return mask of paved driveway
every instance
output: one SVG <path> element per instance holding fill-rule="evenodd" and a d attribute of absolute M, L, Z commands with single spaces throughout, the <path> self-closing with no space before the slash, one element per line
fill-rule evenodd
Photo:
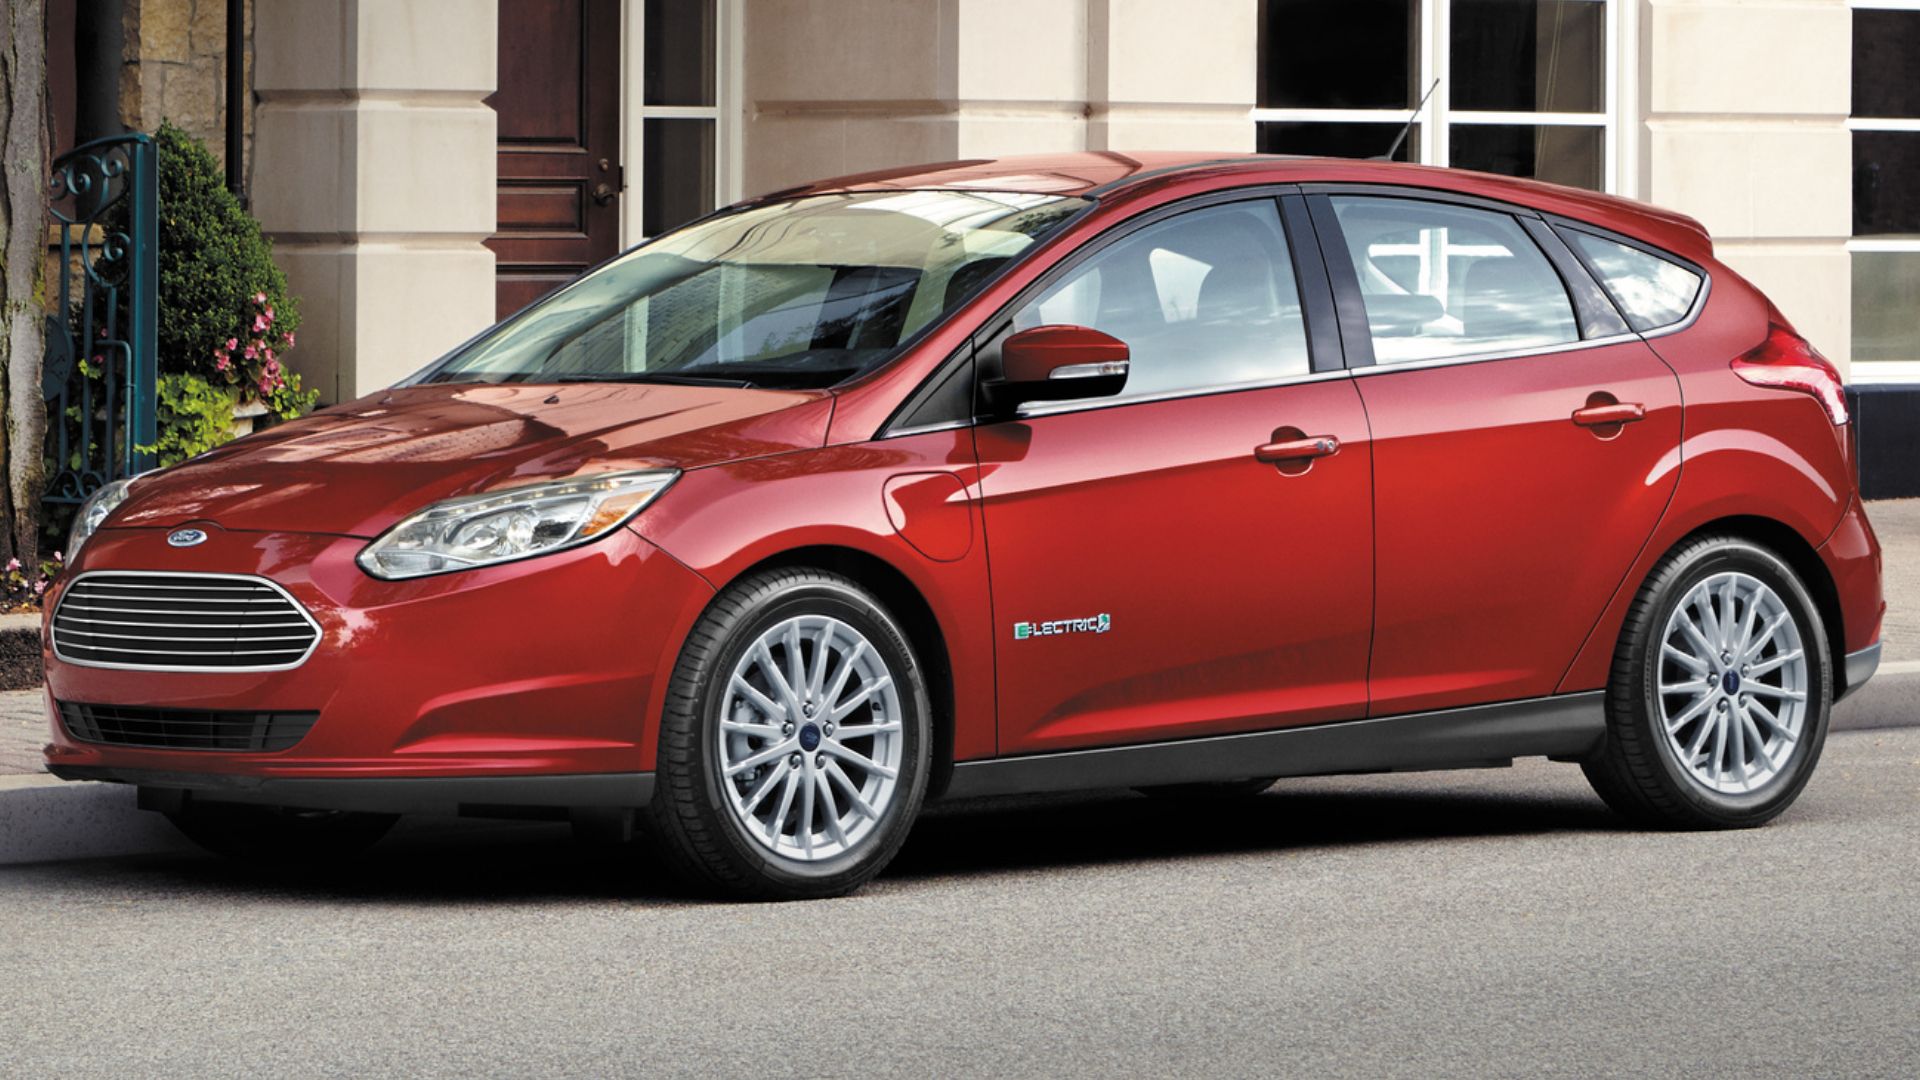
<path fill-rule="evenodd" d="M 0 869 L 1 1073 L 12 1075 L 625 1075 L 1545 1075 L 1912 1076 L 1920 1073 L 1920 730 L 1836 733 L 1808 795 L 1776 826 L 1733 835 L 1625 832 L 1588 792 L 1576 768 L 1537 762 L 1489 772 L 1295 781 L 1244 803 L 1177 807 L 1124 795 L 950 809 L 922 823 L 894 869 L 857 898 L 780 906 L 714 906 L 679 899 L 628 853 L 583 853 L 555 826 L 432 826 L 397 836 L 345 876 L 268 877 L 190 855 Z"/>

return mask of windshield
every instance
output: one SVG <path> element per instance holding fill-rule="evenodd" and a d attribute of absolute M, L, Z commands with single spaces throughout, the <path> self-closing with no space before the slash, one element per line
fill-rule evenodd
<path fill-rule="evenodd" d="M 620 381 L 700 382 L 788 388 L 828 387 L 876 367 L 913 335 L 986 284 L 1005 265 L 1083 207 L 1088 200 L 1053 195 L 943 190 L 849 193 L 813 196 L 755 207 L 696 223 L 636 249 L 527 309 L 419 376 L 421 383 Z"/>

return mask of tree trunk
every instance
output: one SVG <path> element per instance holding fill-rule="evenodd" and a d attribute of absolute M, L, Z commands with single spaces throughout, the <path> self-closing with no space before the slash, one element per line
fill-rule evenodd
<path fill-rule="evenodd" d="M 8 526 L 0 537 L 0 562 L 17 557 L 30 568 L 37 564 L 38 520 L 43 481 L 43 455 L 46 415 L 40 380 L 44 355 L 48 185 L 44 0 L 6 0 L 0 11 L 0 168 L 4 169 L 4 187 L 0 191 L 0 435 L 0 509 Z"/>

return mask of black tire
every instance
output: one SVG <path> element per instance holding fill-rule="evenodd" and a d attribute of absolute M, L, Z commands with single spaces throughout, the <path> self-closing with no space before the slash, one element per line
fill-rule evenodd
<path fill-rule="evenodd" d="M 1739 537 L 1710 535 L 1690 540 L 1664 558 L 1645 582 L 1629 611 L 1616 651 L 1606 697 L 1607 734 L 1600 752 L 1581 764 L 1591 784 L 1609 806 L 1631 821 L 1649 827 L 1688 829 L 1746 828 L 1761 825 L 1782 813 L 1802 792 L 1817 764 L 1828 726 L 1834 677 L 1827 635 L 1812 598 L 1792 567 L 1774 552 Z M 1798 631 L 1808 666 L 1807 711 L 1799 737 L 1777 774 L 1754 791 L 1727 795 L 1694 779 L 1666 738 L 1657 698 L 1663 637 L 1672 614 L 1696 583 L 1723 571 L 1739 571 L 1761 580 L 1782 600 Z"/>
<path fill-rule="evenodd" d="M 275 863 L 294 863 L 341 860 L 361 853 L 382 838 L 398 819 L 396 815 L 340 811 L 323 811 L 228 803 L 190 802 L 183 808 L 166 814 L 172 824 L 197 845 L 217 855 L 242 860 Z"/>
<path fill-rule="evenodd" d="M 1228 800 L 1252 797 L 1265 792 L 1277 781 L 1278 777 L 1256 777 L 1252 778 L 1139 787 L 1135 789 L 1139 794 L 1154 798 L 1189 801 Z"/>
<path fill-rule="evenodd" d="M 675 666 L 661 723 L 655 793 L 647 812 L 652 829 L 668 859 L 698 888 L 739 899 L 792 900 L 834 897 L 854 891 L 884 869 L 904 842 L 923 801 L 928 773 L 931 709 L 925 676 L 906 634 L 880 601 L 856 582 L 837 574 L 808 568 L 786 568 L 752 575 L 727 588 L 714 600 L 690 634 Z M 833 616 L 857 630 L 884 660 L 900 693 L 903 751 L 893 796 L 868 834 L 850 850 L 813 863 L 777 854 L 750 835 L 727 802 L 716 743 L 726 685 L 742 655 L 764 631 L 791 617 L 811 614 Z"/>

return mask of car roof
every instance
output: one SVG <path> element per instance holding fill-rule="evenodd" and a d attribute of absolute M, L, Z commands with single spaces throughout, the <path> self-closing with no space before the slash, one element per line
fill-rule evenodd
<path fill-rule="evenodd" d="M 1091 151 L 953 161 L 848 175 L 776 191 L 751 201 L 760 202 L 811 195 L 865 191 L 966 190 L 1104 197 L 1192 185 L 1197 190 L 1261 183 L 1343 183 L 1409 186 L 1502 201 L 1595 224 L 1692 259 L 1711 258 L 1711 241 L 1703 225 L 1690 217 L 1635 201 L 1533 180 L 1395 162 L 1202 151 Z"/>

